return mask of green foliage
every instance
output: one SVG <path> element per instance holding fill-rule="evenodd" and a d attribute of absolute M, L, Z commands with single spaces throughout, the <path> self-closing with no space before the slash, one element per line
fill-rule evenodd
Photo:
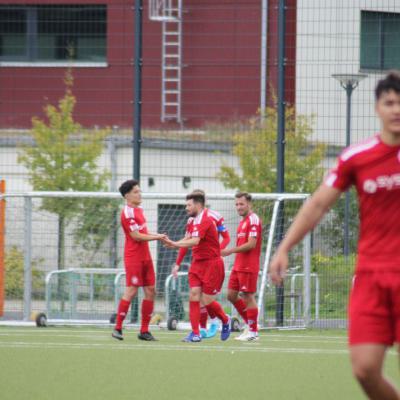
<path fill-rule="evenodd" d="M 5 252 L 5 290 L 7 298 L 22 298 L 24 289 L 24 256 L 21 250 L 19 250 L 15 245 Z M 44 285 L 43 273 L 37 270 L 37 267 L 41 262 L 40 258 L 32 261 L 32 290 L 34 294 L 39 292 L 43 295 Z"/>
<path fill-rule="evenodd" d="M 234 168 L 224 164 L 218 174 L 225 187 L 263 193 L 276 192 L 276 166 L 277 154 L 276 150 L 277 132 L 277 112 L 275 108 L 266 108 L 266 118 L 261 122 L 252 120 L 248 131 L 239 133 L 234 136 L 234 142 L 233 153 L 238 157 L 242 173 L 241 175 L 236 172 Z M 323 169 L 321 163 L 325 154 L 325 146 L 321 144 L 310 145 L 309 138 L 312 133 L 313 118 L 305 115 L 296 115 L 294 107 L 290 106 L 286 108 L 286 138 L 285 161 L 285 192 L 312 192 L 320 182 L 323 174 Z"/>
<path fill-rule="evenodd" d="M 104 241 L 106 235 L 110 234 L 113 229 L 117 229 L 118 225 L 118 220 L 117 211 L 121 202 L 117 199 L 113 200 L 105 199 L 86 199 L 81 202 L 80 206 L 82 218 L 77 219 L 76 223 L 76 227 L 74 231 L 75 240 L 76 244 L 80 244 L 84 250 L 96 252 L 100 248 Z"/>
<path fill-rule="evenodd" d="M 356 259 L 354 253 L 347 258 L 343 256 L 327 257 L 320 253 L 316 253 L 311 257 L 312 272 L 317 273 L 320 281 L 320 310 L 321 318 L 347 318 L 347 308 L 349 293 L 351 285 L 351 280 L 354 272 L 355 260 Z"/>
<path fill-rule="evenodd" d="M 35 142 L 34 146 L 23 146 L 18 159 L 29 171 L 30 181 L 35 191 L 103 191 L 107 189 L 108 171 L 98 171 L 96 163 L 102 152 L 104 138 L 110 133 L 110 129 L 102 129 L 86 131 L 74 119 L 73 114 L 76 103 L 76 99 L 72 92 L 73 81 L 72 74 L 68 71 L 64 80 L 66 88 L 65 94 L 59 101 L 57 107 L 49 104 L 44 107 L 46 120 L 42 120 L 36 117 L 32 118 L 32 126 L 31 135 Z M 64 268 L 64 251 L 65 229 L 74 217 L 79 223 L 76 232 L 76 241 L 82 240 L 84 248 L 92 247 L 96 251 L 111 231 L 104 225 L 110 223 L 110 209 L 115 211 L 114 202 L 102 200 L 102 206 L 99 208 L 99 200 L 93 199 L 80 200 L 74 199 L 45 198 L 42 203 L 41 208 L 58 215 L 59 221 L 58 248 L 58 265 L 60 269 Z M 104 217 L 102 210 L 106 210 Z"/>
<path fill-rule="evenodd" d="M 321 226 L 320 231 L 324 241 L 324 244 L 329 246 L 330 254 L 333 255 L 342 254 L 344 246 L 344 225 L 345 195 L 344 193 L 332 209 Z M 357 244 L 359 224 L 359 213 L 357 195 L 354 188 L 349 190 L 350 196 L 350 207 L 349 230 L 349 250 L 351 254 L 357 251 Z"/>
<path fill-rule="evenodd" d="M 106 189 L 106 183 L 109 175 L 106 171 L 101 172 L 97 171 L 96 161 L 101 154 L 103 146 L 103 138 L 109 133 L 108 129 L 86 132 L 79 123 L 74 121 L 73 114 L 76 103 L 76 99 L 72 93 L 73 79 L 69 71 L 65 77 L 66 93 L 59 101 L 58 106 L 46 105 L 44 109 L 47 121 L 33 117 L 31 134 L 35 142 L 35 147 L 24 146 L 18 159 L 29 171 L 30 181 L 35 191 L 100 191 Z M 63 217 L 70 217 L 76 212 L 77 204 L 74 200 L 58 199 L 44 199 L 42 208 Z"/>

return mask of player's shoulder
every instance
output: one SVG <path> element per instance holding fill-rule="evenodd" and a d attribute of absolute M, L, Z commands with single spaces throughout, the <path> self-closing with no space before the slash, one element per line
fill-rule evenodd
<path fill-rule="evenodd" d="M 251 212 L 248 216 L 248 218 L 250 225 L 260 225 L 261 223 L 261 221 L 257 214 L 253 212 Z"/>
<path fill-rule="evenodd" d="M 363 141 L 356 144 L 350 146 L 344 149 L 339 156 L 339 160 L 343 162 L 347 162 L 354 159 L 361 158 L 374 152 L 380 142 L 378 135 L 369 138 Z"/>
<path fill-rule="evenodd" d="M 207 213 L 209 217 L 210 217 L 216 221 L 218 222 L 219 221 L 224 218 L 222 216 L 219 212 L 218 212 L 214 210 L 207 209 Z"/>
<path fill-rule="evenodd" d="M 129 206 L 130 205 L 124 205 L 123 209 L 122 210 L 122 215 L 124 218 L 129 219 L 135 218 L 135 210 L 134 208 Z"/>

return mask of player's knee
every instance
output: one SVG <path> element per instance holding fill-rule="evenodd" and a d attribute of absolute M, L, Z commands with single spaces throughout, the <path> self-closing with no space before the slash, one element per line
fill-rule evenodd
<path fill-rule="evenodd" d="M 227 297 L 228 301 L 232 302 L 230 303 L 234 303 L 236 302 L 238 298 L 238 294 L 236 292 L 228 291 Z"/>
<path fill-rule="evenodd" d="M 156 293 L 155 287 L 146 287 L 145 294 L 144 292 L 146 300 L 154 300 Z"/>
<path fill-rule="evenodd" d="M 362 384 L 375 381 L 375 380 L 380 378 L 381 374 L 381 370 L 380 370 L 379 366 L 372 362 L 365 361 L 354 359 L 352 361 L 352 368 L 354 377 Z"/>
<path fill-rule="evenodd" d="M 189 300 L 192 301 L 200 301 L 201 296 L 201 292 L 191 290 L 189 296 Z"/>

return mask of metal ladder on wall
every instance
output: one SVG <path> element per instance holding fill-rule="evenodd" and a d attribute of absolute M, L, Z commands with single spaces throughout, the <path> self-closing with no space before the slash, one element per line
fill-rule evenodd
<path fill-rule="evenodd" d="M 173 121 L 182 124 L 181 106 L 182 98 L 182 0 L 149 0 L 149 19 L 162 22 L 162 63 L 161 67 L 162 71 L 161 94 L 161 122 Z"/>

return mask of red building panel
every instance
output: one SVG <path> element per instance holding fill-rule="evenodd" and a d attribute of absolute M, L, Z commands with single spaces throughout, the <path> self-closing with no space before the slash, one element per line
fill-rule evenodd
<path fill-rule="evenodd" d="M 215 2 L 210 0 L 183 0 L 183 39 L 182 112 L 185 128 L 201 127 L 208 124 L 248 118 L 257 113 L 260 101 L 261 0 L 229 0 Z M 75 82 L 73 91 L 77 99 L 76 119 L 85 126 L 112 126 L 131 127 L 133 118 L 133 98 L 134 10 L 131 1 L 101 0 L 85 0 L 75 1 L 67 0 L 5 1 L 1 0 L 0 4 L 107 4 L 107 67 L 95 68 L 72 67 Z M 61 67 L 12 67 L 0 66 L 0 128 L 30 128 L 32 115 L 43 116 L 43 108 L 46 103 L 55 103 L 64 93 L 63 77 L 66 69 Z M 147 128 L 176 127 L 175 123 L 161 123 L 161 23 L 149 20 L 147 14 L 147 0 L 143 16 L 143 126 Z M 296 0 L 288 0 L 287 53 L 288 62 L 287 67 L 286 93 L 289 102 L 294 103 L 296 7 Z M 268 96 L 272 94 L 269 86 L 276 87 L 277 21 L 277 0 L 270 0 L 269 4 L 268 33 Z"/>

